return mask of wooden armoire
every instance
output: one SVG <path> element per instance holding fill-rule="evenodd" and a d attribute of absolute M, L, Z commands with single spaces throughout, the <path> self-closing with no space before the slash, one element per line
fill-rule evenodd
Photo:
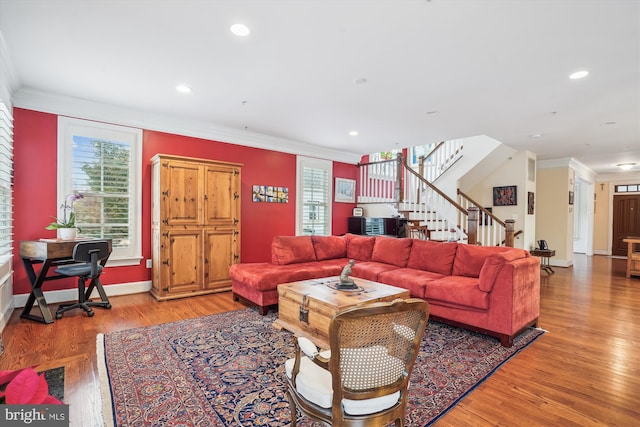
<path fill-rule="evenodd" d="M 230 289 L 231 281 L 228 272 L 230 266 L 240 261 L 240 214 L 241 164 L 160 154 L 152 157 L 152 263 L 153 273 L 151 294 L 159 300 L 206 294 Z"/>

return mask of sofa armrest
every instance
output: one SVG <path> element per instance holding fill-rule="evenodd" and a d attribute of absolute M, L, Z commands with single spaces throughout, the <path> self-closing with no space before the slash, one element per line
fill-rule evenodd
<path fill-rule="evenodd" d="M 508 334 L 514 333 L 538 318 L 540 301 L 540 262 L 538 257 L 525 257 L 505 263 L 497 276 L 490 294 L 490 308 L 493 323 L 492 330 Z"/>
<path fill-rule="evenodd" d="M 507 263 L 520 259 L 527 259 L 531 258 L 528 254 L 528 252 L 520 251 L 508 251 L 504 252 L 494 253 L 486 257 L 479 274 L 479 289 L 485 292 L 490 292 L 493 288 L 497 278 Z"/>

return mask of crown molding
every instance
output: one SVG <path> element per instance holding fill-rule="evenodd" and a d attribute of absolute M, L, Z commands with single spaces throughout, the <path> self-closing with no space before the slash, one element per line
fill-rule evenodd
<path fill-rule="evenodd" d="M 594 182 L 597 175 L 594 171 L 574 158 L 566 157 L 562 158 L 543 160 L 538 160 L 537 165 L 537 169 L 546 169 L 563 167 L 567 167 L 573 169 L 578 177 L 589 182 Z"/>
<path fill-rule="evenodd" d="M 88 100 L 28 89 L 20 89 L 13 95 L 13 103 L 16 107 L 65 116 L 103 122 L 132 127 L 181 135 L 275 151 L 348 163 L 357 163 L 361 158 L 361 153 L 337 150 L 273 136 L 214 124 L 209 122 L 185 119 L 124 107 L 100 103 Z"/>

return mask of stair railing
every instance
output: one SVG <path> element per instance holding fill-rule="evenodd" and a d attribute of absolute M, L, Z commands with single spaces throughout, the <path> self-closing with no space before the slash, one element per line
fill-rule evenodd
<path fill-rule="evenodd" d="M 360 175 L 358 197 L 358 203 L 377 203 L 392 204 L 413 223 L 427 226 L 433 240 L 448 240 L 465 241 L 470 244 L 513 246 L 514 232 L 514 220 L 502 221 L 458 189 L 459 203 L 452 199 L 408 165 L 407 160 L 402 154 L 397 154 L 397 158 L 373 162 L 358 164 Z"/>
<path fill-rule="evenodd" d="M 474 236 L 469 236 L 468 229 L 466 222 L 468 214 L 467 210 L 443 192 L 436 186 L 427 180 L 407 164 L 406 158 L 402 158 L 402 163 L 404 167 L 404 197 L 397 210 L 404 213 L 410 220 L 422 225 L 426 225 L 430 231 L 431 238 L 435 240 L 466 240 L 470 243 L 475 242 Z"/>
<path fill-rule="evenodd" d="M 477 208 L 478 212 L 477 238 L 479 243 L 485 246 L 501 246 L 501 245 L 513 247 L 515 235 L 514 230 L 515 221 L 511 219 L 503 221 L 459 189 L 458 188 L 457 192 L 460 205 L 468 210 L 472 207 Z"/>
<path fill-rule="evenodd" d="M 358 163 L 359 175 L 358 203 L 381 203 L 396 204 L 401 201 L 401 196 L 404 192 L 402 188 L 402 165 L 399 160 L 399 158 L 391 159 L 365 163 Z"/>
<path fill-rule="evenodd" d="M 430 182 L 434 182 L 449 168 L 458 160 L 462 157 L 463 147 L 463 139 L 442 141 L 436 144 L 434 148 L 425 156 L 419 157 L 418 168 L 420 175 Z"/>

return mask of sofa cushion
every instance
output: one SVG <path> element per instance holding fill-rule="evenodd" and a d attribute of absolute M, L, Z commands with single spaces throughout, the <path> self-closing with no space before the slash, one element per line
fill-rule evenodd
<path fill-rule="evenodd" d="M 335 276 L 339 275 L 348 259 L 337 259 L 318 262 L 299 263 L 287 265 L 275 265 L 268 263 L 249 263 L 233 264 L 228 271 L 233 282 L 240 282 L 246 285 L 261 291 L 275 290 L 278 284 L 296 281 L 326 277 Z"/>
<path fill-rule="evenodd" d="M 489 293 L 480 290 L 478 284 L 479 279 L 469 277 L 453 276 L 449 276 L 444 278 L 432 281 L 427 284 L 425 298 L 428 302 L 434 300 L 439 302 L 443 302 L 450 306 L 461 306 L 484 310 L 489 309 Z"/>
<path fill-rule="evenodd" d="M 406 267 L 415 269 L 429 271 L 445 275 L 451 275 L 458 245 L 456 242 L 438 242 L 422 240 L 414 240 L 408 262 Z"/>
<path fill-rule="evenodd" d="M 377 281 L 389 285 L 406 289 L 410 291 L 412 297 L 425 298 L 425 289 L 431 281 L 445 277 L 443 274 L 409 268 L 399 268 L 391 270 L 378 273 Z"/>
<path fill-rule="evenodd" d="M 480 246 L 464 244 L 460 244 L 457 249 L 452 271 L 452 275 L 478 278 L 485 260 L 489 255 L 506 251 L 513 250 L 513 248 L 508 247 L 486 246 Z"/>
<path fill-rule="evenodd" d="M 371 237 L 361 236 L 350 234 L 346 234 L 347 246 L 347 258 L 354 259 L 360 261 L 370 261 L 376 239 L 376 237 Z"/>
<path fill-rule="evenodd" d="M 371 257 L 371 261 L 389 264 L 401 267 L 406 267 L 410 252 L 411 251 L 412 239 L 384 237 L 376 237 L 376 238 Z"/>
<path fill-rule="evenodd" d="M 272 264 L 282 265 L 305 262 L 316 261 L 316 258 L 311 236 L 275 236 L 273 240 L 271 248 L 272 260 Z"/>
<path fill-rule="evenodd" d="M 352 269 L 352 276 L 360 278 L 374 281 L 378 281 L 378 277 L 380 273 L 387 271 L 393 270 L 399 268 L 389 264 L 383 263 L 379 263 L 370 261 L 368 262 L 356 262 Z"/>
<path fill-rule="evenodd" d="M 329 259 L 344 258 L 347 256 L 347 241 L 344 237 L 336 236 L 315 236 L 314 234 L 311 238 L 315 252 L 316 260 L 320 261 Z"/>

